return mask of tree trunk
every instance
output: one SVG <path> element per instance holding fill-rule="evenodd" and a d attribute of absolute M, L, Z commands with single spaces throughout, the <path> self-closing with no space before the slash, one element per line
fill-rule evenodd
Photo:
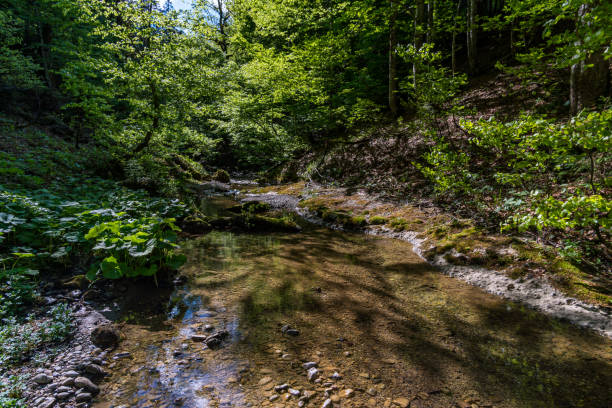
<path fill-rule="evenodd" d="M 477 71 L 477 31 L 476 24 L 477 4 L 476 0 L 468 0 L 467 19 L 467 46 L 468 68 L 470 74 L 475 74 Z"/>
<path fill-rule="evenodd" d="M 434 18 L 435 0 L 429 0 L 428 3 L 428 18 L 427 27 L 427 37 L 426 39 L 427 43 L 433 43 L 434 41 L 435 32 L 434 27 Z"/>
<path fill-rule="evenodd" d="M 397 58 L 395 50 L 397 43 L 397 32 L 396 28 L 397 12 L 396 2 L 392 1 L 390 3 L 391 10 L 389 38 L 388 61 L 388 89 L 389 109 L 394 118 L 398 116 L 398 95 Z"/>
<path fill-rule="evenodd" d="M 416 5 L 414 26 L 414 39 L 413 43 L 416 50 L 418 50 L 422 47 L 424 39 L 423 32 L 424 34 L 424 27 L 426 23 L 426 18 L 424 0 L 417 0 Z M 413 84 L 416 89 L 417 77 L 417 64 L 415 61 L 413 64 Z"/>
<path fill-rule="evenodd" d="M 159 129 L 160 115 L 160 101 L 159 97 L 155 83 L 152 80 L 149 84 L 152 100 L 151 100 L 153 112 L 152 117 L 152 124 L 151 126 L 145 135 L 145 137 L 141 143 L 139 143 L 133 151 L 133 155 L 134 154 L 138 153 L 146 148 L 149 144 L 152 137 L 157 131 Z"/>
<path fill-rule="evenodd" d="M 604 59 L 602 50 L 598 50 L 589 54 L 584 60 L 579 62 L 571 67 L 570 76 L 570 115 L 575 115 L 583 109 L 595 103 L 599 97 L 607 94 L 609 88 L 610 72 L 608 62 Z M 577 18 L 577 24 L 581 24 L 584 17 L 589 11 L 589 6 L 584 4 L 579 7 Z M 582 39 L 578 42 L 582 45 Z"/>

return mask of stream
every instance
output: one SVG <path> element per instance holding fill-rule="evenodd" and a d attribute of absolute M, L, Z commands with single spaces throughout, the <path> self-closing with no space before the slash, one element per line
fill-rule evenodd
<path fill-rule="evenodd" d="M 189 259 L 181 271 L 184 282 L 170 289 L 132 285 L 109 317 L 121 323 L 125 340 L 110 355 L 109 373 L 94 408 L 136 407 L 143 408 L 184 407 L 322 407 L 328 399 L 337 407 L 612 407 L 612 342 L 602 336 L 549 317 L 440 273 L 416 255 L 407 241 L 330 230 L 321 226 L 306 224 L 301 233 L 240 233 L 217 231 L 184 242 L 182 251 Z M 202 207 L 208 214 L 218 214 L 234 202 L 224 197 L 205 202 Z M 219 332 L 220 344 L 207 346 L 204 337 Z M 309 382 L 306 368 L 315 365 L 317 371 Z"/>

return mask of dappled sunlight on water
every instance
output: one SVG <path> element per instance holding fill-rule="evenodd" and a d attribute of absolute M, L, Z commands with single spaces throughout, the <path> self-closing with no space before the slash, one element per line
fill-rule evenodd
<path fill-rule="evenodd" d="M 297 399 L 286 395 L 271 404 L 272 386 L 287 382 L 297 389 L 317 391 L 309 406 L 320 406 L 324 399 L 323 388 L 307 381 L 301 362 L 315 360 L 325 378 L 337 371 L 344 377 L 334 383 L 340 388 L 357 389 L 355 397 L 342 406 L 382 406 L 388 397 L 420 398 L 419 407 L 449 406 L 465 398 L 500 407 L 578 405 L 604 407 L 611 403 L 608 386 L 612 378 L 610 342 L 601 337 L 551 319 L 436 272 L 413 253 L 408 242 L 338 232 L 313 227 L 296 234 L 239 234 L 217 231 L 185 243 L 183 250 L 189 260 L 182 270 L 188 281 L 170 293 L 158 295 L 164 311 L 146 319 L 131 318 L 124 326 L 125 339 L 117 352 L 130 351 L 131 358 L 112 360 L 111 375 L 96 407 L 118 406 L 145 407 L 297 406 Z M 195 335 L 202 336 L 221 330 L 229 331 L 219 348 L 210 349 L 203 342 L 190 339 Z M 286 323 L 300 330 L 298 337 L 284 336 L 279 328 Z M 136 316 L 139 310 L 123 311 Z"/>

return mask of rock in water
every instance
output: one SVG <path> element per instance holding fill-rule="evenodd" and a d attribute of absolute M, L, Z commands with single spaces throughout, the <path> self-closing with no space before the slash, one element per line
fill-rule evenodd
<path fill-rule="evenodd" d="M 311 382 L 317 379 L 319 375 L 319 372 L 317 368 L 316 367 L 312 367 L 308 369 L 307 374 L 308 381 L 312 381 Z"/>
<path fill-rule="evenodd" d="M 107 324 L 96 327 L 92 332 L 91 335 L 91 340 L 93 344 L 101 348 L 108 348 L 116 346 L 120 341 L 120 334 L 116 327 L 111 324 Z"/>

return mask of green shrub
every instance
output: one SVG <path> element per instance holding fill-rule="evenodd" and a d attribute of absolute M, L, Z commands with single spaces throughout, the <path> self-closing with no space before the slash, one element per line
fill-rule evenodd
<path fill-rule="evenodd" d="M 213 180 L 218 181 L 224 183 L 229 183 L 230 181 L 230 176 L 228 172 L 222 169 L 218 169 L 214 174 L 212 177 Z"/>

